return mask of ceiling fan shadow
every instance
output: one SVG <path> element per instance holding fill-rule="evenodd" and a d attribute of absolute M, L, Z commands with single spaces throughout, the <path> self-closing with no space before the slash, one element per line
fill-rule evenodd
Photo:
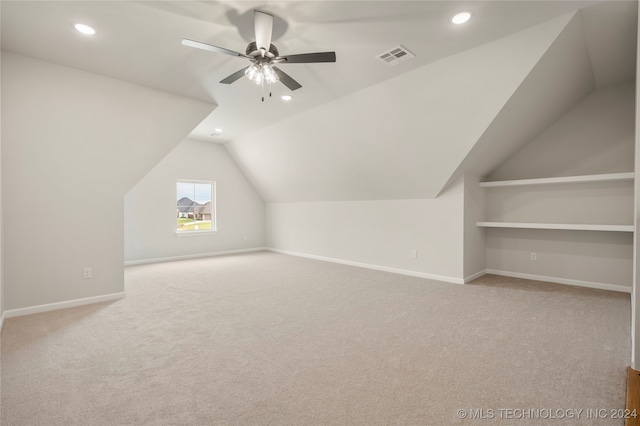
<path fill-rule="evenodd" d="M 258 10 L 268 12 L 273 18 L 272 37 L 271 35 L 272 41 L 280 39 L 287 31 L 289 27 L 287 22 L 275 13 L 273 11 L 273 7 L 265 8 L 255 7 L 257 8 L 251 8 L 241 13 L 235 9 L 231 9 L 226 12 L 226 17 L 232 25 L 236 27 L 241 37 L 248 42 L 255 40 L 254 14 L 254 10 Z"/>

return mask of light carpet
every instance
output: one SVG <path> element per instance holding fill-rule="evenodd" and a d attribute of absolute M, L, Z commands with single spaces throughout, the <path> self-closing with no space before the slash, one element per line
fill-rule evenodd
<path fill-rule="evenodd" d="M 626 371 L 630 355 L 630 296 L 625 294 L 487 275 L 465 286 L 265 252 L 126 267 L 126 299 L 8 319 L 2 332 L 1 425 L 383 425 L 527 425 L 622 425 L 624 421 L 612 419 L 611 410 L 624 408 Z"/>

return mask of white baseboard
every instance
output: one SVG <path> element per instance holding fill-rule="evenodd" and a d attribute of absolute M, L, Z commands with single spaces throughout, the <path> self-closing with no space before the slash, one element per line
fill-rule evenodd
<path fill-rule="evenodd" d="M 485 270 L 483 270 L 464 278 L 464 283 L 466 284 L 486 274 L 488 272 Z"/>
<path fill-rule="evenodd" d="M 120 299 L 125 297 L 125 292 L 116 293 L 84 298 L 80 299 L 76 299 L 53 303 L 9 310 L 5 311 L 2 318 L 8 318 L 21 316 L 44 312 L 67 308 Z"/>
<path fill-rule="evenodd" d="M 272 248 L 266 248 L 266 250 L 277 253 L 312 259 L 317 260 L 359 267 L 393 273 L 423 278 L 457 284 L 465 284 L 463 279 L 426 273 L 415 271 L 401 269 L 382 266 L 345 260 L 320 256 Z"/>
<path fill-rule="evenodd" d="M 1 334 L 4 323 L 5 316 L 5 312 L 4 311 L 0 317 L 0 334 Z"/>
<path fill-rule="evenodd" d="M 631 293 L 632 289 L 633 288 L 620 285 L 569 279 L 544 276 L 499 270 L 487 269 L 485 273 L 490 274 L 499 275 L 503 276 L 549 282 L 568 285 L 584 287 L 597 289 L 614 291 L 618 292 Z"/>
<path fill-rule="evenodd" d="M 177 256 L 159 258 L 125 261 L 124 264 L 126 266 L 157 263 L 184 260 L 202 258 L 216 256 L 229 255 L 262 251 L 269 250 L 265 247 L 258 247 L 256 248 L 243 249 L 224 251 L 198 254 Z"/>

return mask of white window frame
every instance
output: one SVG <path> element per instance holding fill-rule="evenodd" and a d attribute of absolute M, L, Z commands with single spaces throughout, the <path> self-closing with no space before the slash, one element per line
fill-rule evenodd
<path fill-rule="evenodd" d="M 175 195 L 174 199 L 177 204 L 178 190 L 177 188 L 179 183 L 206 184 L 211 184 L 211 190 L 211 229 L 203 230 L 181 230 L 177 229 L 177 224 L 174 222 L 175 235 L 179 237 L 190 236 L 201 236 L 214 235 L 218 233 L 217 228 L 217 213 L 216 190 L 216 182 L 214 181 L 197 180 L 189 179 L 177 179 L 175 182 Z"/>

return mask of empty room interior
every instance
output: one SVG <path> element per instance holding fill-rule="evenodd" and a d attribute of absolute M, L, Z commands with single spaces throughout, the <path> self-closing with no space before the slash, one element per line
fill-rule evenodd
<path fill-rule="evenodd" d="M 638 280 L 637 97 L 638 1 L 10 1 L 0 0 L 0 231 L 0 424 L 5 425 L 368 425 L 565 424 L 622 425 L 640 415 L 628 410 L 627 380 L 640 366 Z"/>

